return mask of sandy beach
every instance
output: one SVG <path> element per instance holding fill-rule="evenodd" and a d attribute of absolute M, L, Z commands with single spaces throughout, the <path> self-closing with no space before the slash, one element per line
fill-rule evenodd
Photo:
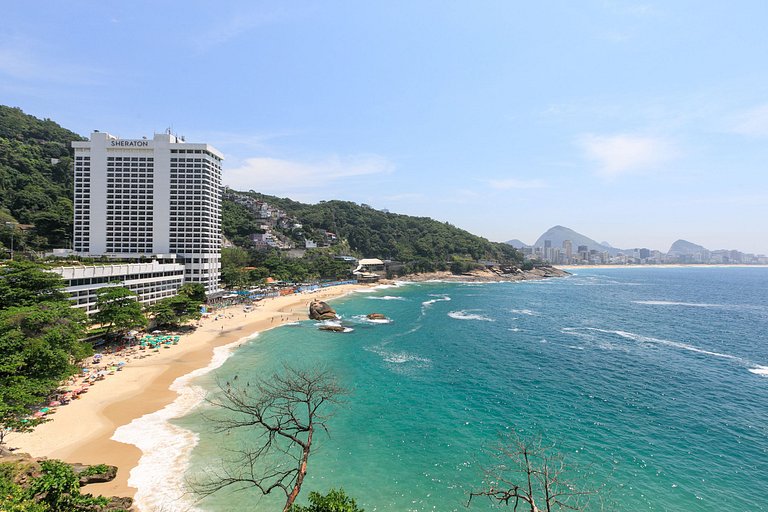
<path fill-rule="evenodd" d="M 241 304 L 217 311 L 225 316 L 215 321 L 214 316 L 200 320 L 200 325 L 193 333 L 182 336 L 179 344 L 142 358 L 126 358 L 127 363 L 122 370 L 98 382 L 77 400 L 58 408 L 51 421 L 43 424 L 31 433 L 8 435 L 8 444 L 34 456 L 59 459 L 74 463 L 115 465 L 119 468 L 116 480 L 106 483 L 89 485 L 84 491 L 107 496 L 134 496 L 136 489 L 128 485 L 129 471 L 137 465 L 142 453 L 136 446 L 121 443 L 110 439 L 117 428 L 145 415 L 160 410 L 179 396 L 168 388 L 177 378 L 204 367 L 212 360 L 214 348 L 232 343 L 251 335 L 290 322 L 307 319 L 308 303 L 314 299 L 326 301 L 363 288 L 363 285 L 341 285 L 311 292 L 261 300 L 250 312 L 245 313 Z"/>

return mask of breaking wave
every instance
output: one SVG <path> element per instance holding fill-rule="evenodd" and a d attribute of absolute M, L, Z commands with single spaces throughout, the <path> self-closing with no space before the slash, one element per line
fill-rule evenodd
<path fill-rule="evenodd" d="M 461 311 L 453 311 L 448 313 L 449 317 L 460 320 L 474 320 L 481 321 L 494 322 L 495 320 L 486 316 L 479 314 L 472 313 L 466 310 Z"/>
<path fill-rule="evenodd" d="M 254 337 L 252 335 L 229 344 L 215 348 L 213 357 L 208 366 L 191 372 L 175 380 L 169 388 L 179 394 L 177 399 L 160 410 L 143 416 L 117 429 L 111 439 L 138 447 L 143 452 L 138 465 L 131 470 L 128 483 L 137 489 L 134 502 L 138 510 L 157 510 L 172 509 L 197 510 L 189 499 L 185 482 L 185 475 L 192 451 L 199 441 L 199 435 L 173 424 L 169 420 L 185 416 L 203 401 L 205 394 L 203 388 L 190 384 L 194 379 L 218 368 L 229 358 L 237 346 Z M 163 486 L 158 486 L 156 482 L 163 482 Z"/>
<path fill-rule="evenodd" d="M 364 315 L 359 315 L 352 317 L 355 321 L 360 323 L 375 324 L 387 324 L 392 323 L 392 320 L 388 318 L 380 319 L 371 319 Z"/>
<path fill-rule="evenodd" d="M 620 330 L 610 330 L 588 327 L 581 328 L 563 328 L 560 332 L 577 336 L 582 336 L 586 333 L 582 331 L 596 332 L 613 335 L 636 342 L 661 345 L 710 356 L 743 362 L 746 361 L 742 358 L 729 354 L 722 353 L 699 348 L 693 345 L 687 343 L 655 338 Z"/>
<path fill-rule="evenodd" d="M 448 295 L 443 296 L 429 295 L 433 297 L 437 297 L 439 298 L 432 299 L 422 302 L 422 306 L 427 307 L 428 307 L 435 303 L 439 302 L 450 301 L 451 299 Z"/>
<path fill-rule="evenodd" d="M 642 300 L 644 301 L 633 301 L 633 303 L 647 305 L 660 305 L 675 306 L 694 307 L 709 308 L 728 307 L 725 305 L 720 304 L 698 303 L 679 302 L 669 301 Z"/>

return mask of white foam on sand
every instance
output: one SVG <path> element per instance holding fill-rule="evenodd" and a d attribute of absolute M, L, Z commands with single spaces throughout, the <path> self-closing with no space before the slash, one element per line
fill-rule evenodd
<path fill-rule="evenodd" d="M 185 485 L 185 475 L 192 451 L 199 441 L 199 436 L 191 431 L 170 423 L 169 420 L 185 416 L 201 403 L 205 396 L 204 388 L 190 384 L 196 378 L 206 374 L 223 365 L 239 345 L 246 341 L 255 338 L 255 334 L 229 344 L 215 348 L 212 360 L 206 367 L 198 369 L 176 379 L 169 388 L 179 394 L 177 399 L 160 410 L 143 416 L 117 429 L 111 439 L 120 442 L 137 446 L 143 452 L 138 465 L 131 470 L 128 482 L 130 486 L 137 488 L 134 505 L 138 511 L 173 510 L 195 511 L 194 502 Z"/>
<path fill-rule="evenodd" d="M 472 313 L 473 310 L 464 310 L 460 311 L 453 311 L 448 313 L 448 316 L 454 319 L 463 320 L 474 320 L 481 321 L 494 322 L 495 320 L 486 316 L 479 314 Z"/>

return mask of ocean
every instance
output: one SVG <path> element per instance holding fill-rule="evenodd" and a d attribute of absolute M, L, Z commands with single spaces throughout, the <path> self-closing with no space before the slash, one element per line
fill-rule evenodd
<path fill-rule="evenodd" d="M 145 419 L 156 434 L 146 449 L 155 455 L 142 461 L 139 502 L 146 510 L 279 511 L 284 497 L 262 497 L 251 491 L 221 492 L 201 501 L 175 490 L 189 479 L 216 466 L 228 449 L 246 445 L 252 432 L 212 433 L 201 397 L 220 381 L 247 382 L 284 365 L 329 367 L 351 394 L 330 421 L 328 435 L 318 435 L 299 503 L 305 503 L 309 491 L 343 487 L 368 512 L 487 510 L 488 501 L 475 501 L 466 509 L 469 492 L 482 488 L 488 450 L 505 431 L 541 437 L 565 457 L 580 485 L 601 489 L 609 510 L 658 511 L 768 511 L 768 268 L 694 268 L 578 269 L 568 278 L 514 283 L 412 283 L 355 293 L 332 303 L 351 332 L 322 332 L 309 320 L 274 329 L 219 351 L 212 366 L 175 384 L 184 394 L 173 406 Z M 390 323 L 368 323 L 364 315 L 374 312 L 385 314 Z"/>

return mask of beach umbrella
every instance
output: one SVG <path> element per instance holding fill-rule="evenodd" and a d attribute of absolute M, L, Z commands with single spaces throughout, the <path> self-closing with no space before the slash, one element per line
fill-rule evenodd
<path fill-rule="evenodd" d="M 117 363 L 117 366 L 122 366 L 126 365 L 126 362 L 122 361 L 121 361 Z"/>
<path fill-rule="evenodd" d="M 61 402 L 56 400 L 49 403 L 49 407 L 53 407 L 60 406 L 61 404 Z"/>
<path fill-rule="evenodd" d="M 50 410 L 50 408 L 46 407 L 40 409 L 40 412 L 44 414 L 48 413 Z"/>
<path fill-rule="evenodd" d="M 103 354 L 99 353 L 97 353 L 92 357 L 97 358 L 102 358 L 103 356 Z"/>
<path fill-rule="evenodd" d="M 34 419 L 35 418 L 41 418 L 45 416 L 45 413 L 39 411 L 33 414 Z"/>

